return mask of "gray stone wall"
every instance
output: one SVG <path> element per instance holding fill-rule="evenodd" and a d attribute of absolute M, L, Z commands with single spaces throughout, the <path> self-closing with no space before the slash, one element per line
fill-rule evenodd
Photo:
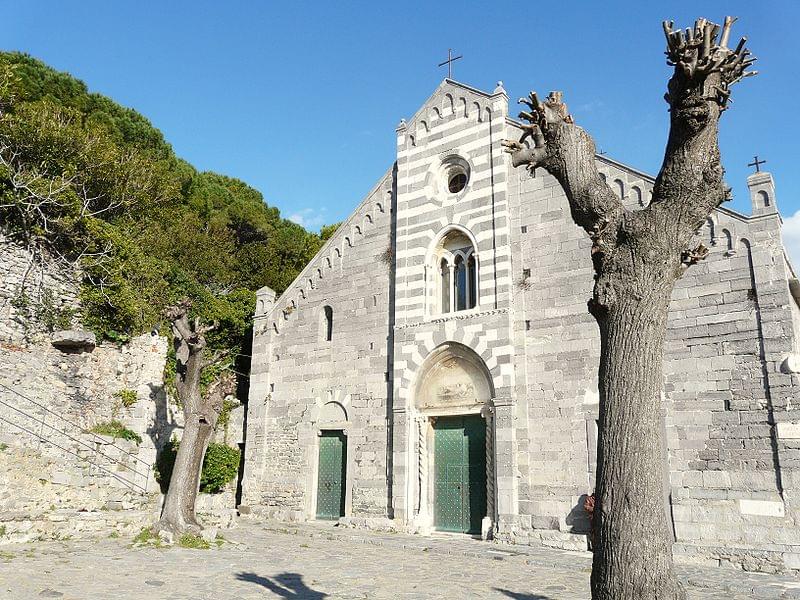
<path fill-rule="evenodd" d="M 243 504 L 278 510 L 287 515 L 314 516 L 318 435 L 321 429 L 344 429 L 347 435 L 348 474 L 347 493 L 348 512 L 363 515 L 385 515 L 387 502 L 386 456 L 387 452 L 387 387 L 390 285 L 393 172 L 389 171 L 274 305 L 271 289 L 259 293 L 259 308 L 255 319 L 251 387 L 249 404 Z M 325 305 L 332 309 L 333 322 L 331 340 L 326 339 Z"/>
<path fill-rule="evenodd" d="M 79 273 L 66 265 L 58 264 L 41 251 L 25 248 L 0 231 L 0 329 L 0 341 L 17 344 L 41 341 L 46 338 L 56 321 L 61 321 L 61 329 L 69 321 L 77 321 L 81 314 L 78 300 L 80 280 Z"/>
<path fill-rule="evenodd" d="M 688 559 L 729 562 L 763 570 L 779 570 L 797 564 L 798 532 L 793 496 L 783 481 L 794 481 L 794 441 L 781 439 L 773 422 L 795 418 L 791 403 L 797 392 L 797 375 L 782 372 L 782 365 L 795 348 L 796 304 L 789 291 L 790 274 L 780 236 L 780 221 L 772 200 L 772 210 L 749 218 L 723 208 L 715 212 L 697 236 L 712 251 L 707 259 L 689 270 L 674 290 L 666 349 L 664 402 L 669 486 L 664 502 L 673 520 L 678 553 Z M 531 425 L 527 452 L 521 443 L 520 453 L 530 458 L 530 469 L 523 474 L 520 492 L 521 531 L 515 532 L 518 540 L 530 524 L 532 538 L 539 538 L 535 528 L 553 529 L 565 534 L 586 532 L 588 524 L 581 509 L 582 495 L 593 491 L 597 416 L 596 366 L 599 358 L 599 340 L 595 323 L 586 311 L 586 302 L 591 295 L 592 273 L 588 258 L 589 240 L 571 221 L 565 196 L 555 180 L 542 172 L 534 179 L 523 173 L 510 181 L 510 196 L 518 198 L 520 213 L 514 228 L 521 233 L 515 276 L 525 281 L 523 269 L 530 269 L 530 277 L 517 289 L 515 327 L 523 332 L 524 364 L 516 364 L 527 373 L 527 401 Z M 599 168 L 632 211 L 646 202 L 653 184 L 651 178 L 601 158 Z M 570 537 L 549 535 L 545 543 L 570 546 Z"/>
<path fill-rule="evenodd" d="M 167 350 L 167 339 L 144 335 L 123 346 L 99 345 L 91 352 L 64 353 L 47 343 L 26 345 L 0 344 L 0 520 L 7 534 L 0 542 L 105 534 L 112 530 L 125 534 L 134 533 L 147 522 L 152 522 L 157 507 L 158 489 L 152 469 L 157 453 L 176 428 L 175 409 L 168 404 L 163 384 L 163 373 Z M 92 426 L 117 419 L 142 438 L 142 444 L 90 433 Z M 116 394 L 120 389 L 135 392 L 135 402 L 127 408 Z"/>

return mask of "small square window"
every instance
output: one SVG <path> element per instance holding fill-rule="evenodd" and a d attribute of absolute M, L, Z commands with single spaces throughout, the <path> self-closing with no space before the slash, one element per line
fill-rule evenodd
<path fill-rule="evenodd" d="M 530 330 L 531 326 L 531 321 L 529 320 L 525 320 L 525 330 L 528 331 Z"/>
<path fill-rule="evenodd" d="M 527 225 L 523 225 L 522 227 L 521 225 L 521 233 L 525 234 L 526 232 L 527 234 Z"/>
<path fill-rule="evenodd" d="M 523 270 L 523 278 L 525 278 L 525 279 L 529 278 L 531 274 L 531 270 L 528 268 L 524 269 Z"/>
<path fill-rule="evenodd" d="M 270 392 L 274 392 L 275 386 L 275 384 L 274 383 L 270 383 Z"/>

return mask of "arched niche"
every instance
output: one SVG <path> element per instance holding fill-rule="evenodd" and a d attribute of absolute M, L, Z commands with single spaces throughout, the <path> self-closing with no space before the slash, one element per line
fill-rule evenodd
<path fill-rule="evenodd" d="M 415 384 L 414 402 L 418 410 L 430 414 L 443 414 L 476 413 L 494 397 L 494 391 L 490 374 L 482 358 L 468 347 L 454 342 L 446 342 L 433 350 L 426 359 L 421 368 Z"/>
<path fill-rule="evenodd" d="M 335 401 L 329 401 L 322 406 L 320 410 L 319 421 L 320 425 L 347 422 L 348 419 L 346 410 L 343 405 Z"/>

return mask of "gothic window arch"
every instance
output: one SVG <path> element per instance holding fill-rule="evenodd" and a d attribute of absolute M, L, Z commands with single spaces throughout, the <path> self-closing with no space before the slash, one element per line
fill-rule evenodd
<path fill-rule="evenodd" d="M 473 309 L 479 304 L 479 269 L 477 253 L 470 237 L 460 230 L 454 228 L 441 238 L 434 249 L 433 260 L 435 282 L 432 287 L 434 296 L 432 304 L 435 313 L 447 313 Z"/>

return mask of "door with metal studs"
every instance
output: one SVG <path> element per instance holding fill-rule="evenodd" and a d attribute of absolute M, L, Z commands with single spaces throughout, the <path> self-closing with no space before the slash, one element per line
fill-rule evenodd
<path fill-rule="evenodd" d="M 326 520 L 335 520 L 344 515 L 345 509 L 346 446 L 346 437 L 343 431 L 322 431 L 319 440 L 319 451 L 316 518 Z"/>
<path fill-rule="evenodd" d="M 434 425 L 434 526 L 441 531 L 465 533 L 480 533 L 482 520 L 486 515 L 486 475 L 485 420 L 477 414 L 476 415 L 438 418 Z"/>

